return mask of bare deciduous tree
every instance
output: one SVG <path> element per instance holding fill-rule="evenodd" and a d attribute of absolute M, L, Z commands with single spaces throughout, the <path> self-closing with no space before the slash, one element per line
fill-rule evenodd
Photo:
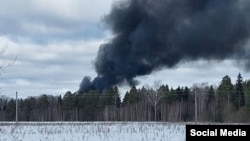
<path fill-rule="evenodd" d="M 3 71 L 3 69 L 13 65 L 16 61 L 17 60 L 17 56 L 15 56 L 15 58 L 11 61 L 9 60 L 6 62 L 7 61 L 1 58 L 0 65 L 0 70 Z M 4 46 L 4 47 L 0 49 L 0 55 L 3 56 L 3 55 L 6 51 L 7 50 L 7 46 Z"/>
<path fill-rule="evenodd" d="M 160 81 L 155 81 L 153 87 L 145 86 L 146 90 L 145 92 L 147 93 L 145 95 L 148 101 L 154 108 L 154 119 L 156 122 L 157 118 L 157 114 L 158 106 L 161 100 L 164 96 L 163 91 L 164 90 L 160 89 L 161 83 Z"/>

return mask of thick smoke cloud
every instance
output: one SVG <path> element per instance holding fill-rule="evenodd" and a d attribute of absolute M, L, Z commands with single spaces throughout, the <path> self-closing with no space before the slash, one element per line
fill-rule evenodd
<path fill-rule="evenodd" d="M 87 87 L 101 90 L 108 87 L 126 82 L 127 84 L 132 85 L 136 84 L 135 76 L 138 76 L 150 74 L 152 71 L 164 68 L 170 68 L 184 60 L 191 61 L 200 59 L 211 60 L 238 59 L 245 60 L 247 66 L 249 58 L 245 44 L 249 38 L 249 34 L 250 2 L 246 0 L 236 1 L 238 0 L 126 0 L 115 3 L 110 13 L 104 19 L 105 24 L 112 32 L 114 36 L 109 42 L 100 46 L 95 62 L 95 68 L 97 73 L 97 77 L 87 83 Z M 85 80 L 83 79 L 80 90 L 80 92 L 86 91 Z"/>
<path fill-rule="evenodd" d="M 88 77 L 85 76 L 82 81 L 80 85 L 79 93 L 80 92 L 86 92 L 91 89 L 92 89 L 91 86 L 92 88 L 91 80 L 90 79 L 92 78 Z"/>

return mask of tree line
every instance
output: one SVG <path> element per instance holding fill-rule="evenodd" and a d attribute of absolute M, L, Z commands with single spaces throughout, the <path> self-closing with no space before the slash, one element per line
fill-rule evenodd
<path fill-rule="evenodd" d="M 236 82 L 233 84 L 230 77 L 227 75 L 223 77 L 218 87 L 205 83 L 197 84 L 190 88 L 186 87 L 169 88 L 168 84 L 162 84 L 159 82 L 155 82 L 154 86 L 145 86 L 141 88 L 134 86 L 127 92 L 122 100 L 119 94 L 119 90 L 116 86 L 108 88 L 101 92 L 94 90 L 84 93 L 71 92 L 69 91 L 65 93 L 63 97 L 61 95 L 57 96 L 48 95 L 44 94 L 37 97 L 30 97 L 23 99 L 18 99 L 18 120 L 21 121 L 171 121 L 175 122 L 184 121 L 193 122 L 191 121 L 206 122 L 250 122 L 250 80 L 243 81 L 241 74 L 239 73 Z M 0 121 L 16 121 L 16 100 L 5 96 L 0 96 Z"/>

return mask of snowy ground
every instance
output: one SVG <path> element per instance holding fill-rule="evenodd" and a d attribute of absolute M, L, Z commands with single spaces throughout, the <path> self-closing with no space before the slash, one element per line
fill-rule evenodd
<path fill-rule="evenodd" d="M 17 124 L 10 122 L 0 122 L 0 141 L 185 141 L 185 123 L 175 123 L 153 122 L 21 122 Z"/>

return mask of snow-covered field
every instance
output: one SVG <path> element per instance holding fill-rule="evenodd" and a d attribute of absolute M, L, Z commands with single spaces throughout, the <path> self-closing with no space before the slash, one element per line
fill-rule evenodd
<path fill-rule="evenodd" d="M 154 122 L 21 122 L 17 123 L 11 122 L 0 122 L 0 141 L 185 141 L 185 123 L 176 123 Z"/>

